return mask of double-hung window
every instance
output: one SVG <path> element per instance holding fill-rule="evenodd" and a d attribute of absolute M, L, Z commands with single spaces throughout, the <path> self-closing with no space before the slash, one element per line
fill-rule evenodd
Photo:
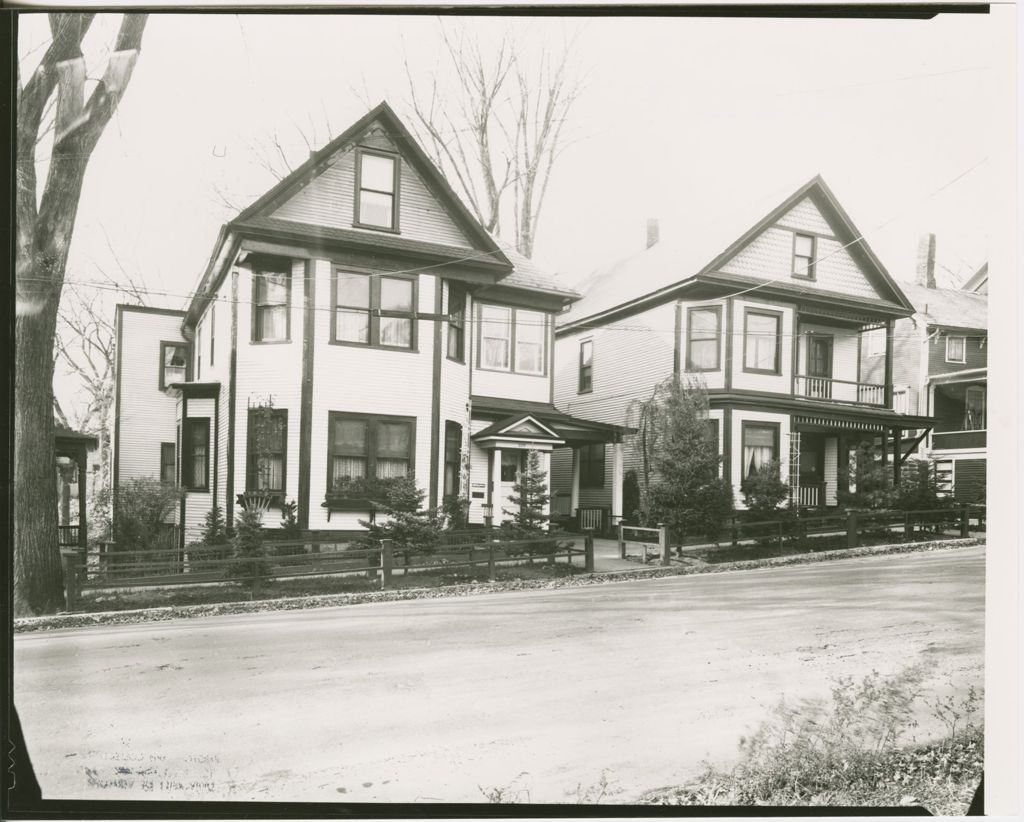
<path fill-rule="evenodd" d="M 495 305 L 480 304 L 480 340 L 479 367 L 484 369 L 510 371 L 523 374 L 542 375 L 546 372 L 547 333 L 547 314 L 540 312 Z"/>
<path fill-rule="evenodd" d="M 286 489 L 287 449 L 287 409 L 254 408 L 249 410 L 248 420 L 247 471 L 247 490 L 254 492 L 265 492 L 283 494 Z"/>
<path fill-rule="evenodd" d="M 446 420 L 445 427 L 443 497 L 458 497 L 460 490 L 462 435 L 462 426 L 458 423 Z"/>
<path fill-rule="evenodd" d="M 744 423 L 742 431 L 743 443 L 743 477 L 747 478 L 763 470 L 779 458 L 779 426 L 771 424 Z"/>
<path fill-rule="evenodd" d="M 687 314 L 687 342 L 686 371 L 716 371 L 720 369 L 721 308 L 717 306 L 689 308 Z"/>
<path fill-rule="evenodd" d="M 600 489 L 604 487 L 605 473 L 605 446 L 602 442 L 583 446 L 579 449 L 580 461 L 580 487 L 586 489 Z"/>
<path fill-rule="evenodd" d="M 962 336 L 946 336 L 946 351 L 945 358 L 946 362 L 962 364 L 966 362 L 966 337 Z"/>
<path fill-rule="evenodd" d="M 593 340 L 585 340 L 580 343 L 579 366 L 578 393 L 590 393 L 593 389 Z"/>
<path fill-rule="evenodd" d="M 182 433 L 183 445 L 183 485 L 188 489 L 194 491 L 207 491 L 209 486 L 209 464 L 210 422 L 209 418 L 191 418 L 184 421 Z"/>
<path fill-rule="evenodd" d="M 815 279 L 815 249 L 816 241 L 814 236 L 796 233 L 794 237 L 792 277 L 807 279 Z"/>
<path fill-rule="evenodd" d="M 448 284 L 448 307 L 447 358 L 460 362 L 465 362 L 465 327 L 466 295 L 464 290 L 461 286 L 454 284 Z"/>
<path fill-rule="evenodd" d="M 176 446 L 174 442 L 161 442 L 160 481 L 163 483 L 172 484 L 176 484 Z"/>
<path fill-rule="evenodd" d="M 758 373 L 781 374 L 781 356 L 780 343 L 782 314 L 775 312 L 758 311 L 747 309 L 744 316 L 744 370 Z"/>
<path fill-rule="evenodd" d="M 360 415 L 329 411 L 328 478 L 330 488 L 347 479 L 370 478 L 385 479 L 412 476 L 414 465 L 414 418 L 377 415 Z"/>
<path fill-rule="evenodd" d="M 289 340 L 290 330 L 289 314 L 291 282 L 290 273 L 282 271 L 256 270 L 253 274 L 253 305 L 252 340 L 256 342 L 284 342 Z"/>
<path fill-rule="evenodd" d="M 332 342 L 378 346 L 390 348 L 411 349 L 415 348 L 415 322 L 416 282 L 412 278 L 343 271 L 336 271 L 334 281 L 335 302 Z"/>
<path fill-rule="evenodd" d="M 394 231 L 398 229 L 397 210 L 399 183 L 399 162 L 396 156 L 360 149 L 357 153 L 357 179 L 356 226 Z"/>
<path fill-rule="evenodd" d="M 188 347 L 186 343 L 160 342 L 160 358 L 159 389 L 163 390 L 172 384 L 186 382 L 188 367 Z"/>

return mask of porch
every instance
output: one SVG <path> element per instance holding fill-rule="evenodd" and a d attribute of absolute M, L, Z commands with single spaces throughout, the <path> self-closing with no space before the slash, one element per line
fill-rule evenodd
<path fill-rule="evenodd" d="M 59 424 L 55 424 L 56 479 L 58 490 L 58 546 L 63 548 L 72 547 L 86 548 L 88 541 L 88 532 L 86 510 L 87 494 L 88 452 L 98 447 L 98 439 L 94 436 L 75 431 Z M 71 503 L 73 495 L 77 497 L 77 517 L 73 517 Z"/>
<path fill-rule="evenodd" d="M 933 451 L 959 450 L 984 450 L 987 444 L 987 368 L 960 371 L 931 378 L 928 387 L 930 408 L 936 419 L 935 428 L 931 435 L 930 445 Z"/>

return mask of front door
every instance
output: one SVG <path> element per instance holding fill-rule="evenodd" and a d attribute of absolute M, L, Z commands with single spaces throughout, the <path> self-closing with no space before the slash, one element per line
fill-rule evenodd
<path fill-rule="evenodd" d="M 801 505 L 807 507 L 818 507 L 824 504 L 824 435 L 819 433 L 802 433 L 800 441 L 799 463 L 800 499 Z"/>
<path fill-rule="evenodd" d="M 512 516 L 514 505 L 510 498 L 513 494 L 518 472 L 522 470 L 525 464 L 526 451 L 511 449 L 501 449 L 501 466 L 497 505 L 495 507 L 497 522 L 508 520 Z"/>
<path fill-rule="evenodd" d="M 819 334 L 811 334 L 808 338 L 806 372 L 808 376 L 808 393 L 811 397 L 830 399 L 832 395 L 832 376 L 833 342 L 832 336 Z"/>

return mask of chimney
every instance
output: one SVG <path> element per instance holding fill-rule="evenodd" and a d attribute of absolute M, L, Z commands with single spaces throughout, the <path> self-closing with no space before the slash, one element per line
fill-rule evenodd
<path fill-rule="evenodd" d="M 646 222 L 646 248 L 649 249 L 659 241 L 659 223 L 657 218 L 648 218 Z"/>
<path fill-rule="evenodd" d="M 934 234 L 930 233 L 921 237 L 919 244 L 915 283 L 931 289 L 936 289 L 935 272 L 935 253 L 936 239 Z"/>

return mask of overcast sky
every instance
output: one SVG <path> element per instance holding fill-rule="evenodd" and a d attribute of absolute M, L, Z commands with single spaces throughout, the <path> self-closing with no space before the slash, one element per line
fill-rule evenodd
<path fill-rule="evenodd" d="M 965 278 L 986 259 L 988 207 L 991 16 L 945 15 L 929 21 L 904 21 L 623 18 L 447 19 L 448 27 L 463 26 L 486 47 L 506 28 L 525 34 L 533 50 L 574 38 L 572 67 L 586 83 L 571 120 L 576 141 L 559 163 L 547 194 L 534 257 L 572 282 L 599 266 L 642 248 L 645 218 L 659 217 L 663 237 L 681 240 L 705 224 L 759 203 L 766 212 L 814 174 L 821 173 L 894 277 L 912 280 L 918 238 L 927 230 L 936 233 L 940 285 Z M 169 292 L 151 303 L 181 308 L 197 281 L 220 225 L 233 216 L 217 190 L 244 206 L 276 181 L 257 156 L 275 129 L 294 163 L 308 153 L 297 126 L 326 143 L 325 120 L 338 133 L 384 98 L 404 117 L 408 93 L 402 62 L 403 52 L 417 76 L 431 76 L 440 50 L 439 21 L 429 16 L 154 15 L 150 17 L 138 66 L 125 98 L 89 164 L 67 277 L 70 283 L 95 280 L 98 267 L 116 275 L 119 263 L 155 291 Z M 22 17 L 21 55 L 43 38 L 44 20 Z M 74 384 L 60 379 L 57 394 L 69 405 Z M 90 55 L 101 68 L 102 51 Z"/>

